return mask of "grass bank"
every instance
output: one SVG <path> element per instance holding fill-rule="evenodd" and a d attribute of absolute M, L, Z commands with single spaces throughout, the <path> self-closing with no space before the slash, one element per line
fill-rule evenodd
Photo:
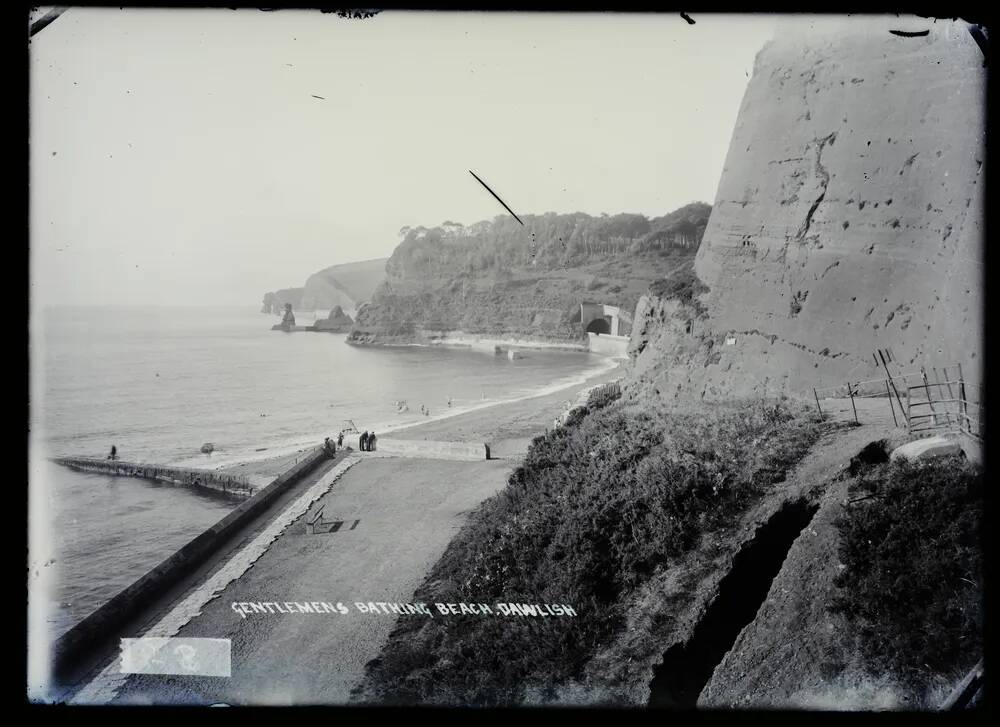
<path fill-rule="evenodd" d="M 523 465 L 514 470 L 505 489 L 478 508 L 417 591 L 413 600 L 432 602 L 509 602 L 570 604 L 577 610 L 577 618 L 516 619 L 463 616 L 435 620 L 401 619 L 379 658 L 369 664 L 358 698 L 386 703 L 491 705 L 519 703 L 531 685 L 546 684 L 551 688 L 580 677 L 589 659 L 624 627 L 626 616 L 637 589 L 659 570 L 698 546 L 702 537 L 730 524 L 776 485 L 819 437 L 819 423 L 810 411 L 788 401 L 744 401 L 681 411 L 626 405 L 605 390 L 570 416 L 566 425 L 534 439 Z"/>
<path fill-rule="evenodd" d="M 870 672 L 893 675 L 919 704 L 923 696 L 938 689 L 942 683 L 954 683 L 982 657 L 983 631 L 983 558 L 981 541 L 983 520 L 983 470 L 958 455 L 921 462 L 886 462 L 863 466 L 851 488 L 853 502 L 836 522 L 840 535 L 840 560 L 846 567 L 838 579 L 833 609 L 847 617 L 857 631 L 860 647 Z"/>

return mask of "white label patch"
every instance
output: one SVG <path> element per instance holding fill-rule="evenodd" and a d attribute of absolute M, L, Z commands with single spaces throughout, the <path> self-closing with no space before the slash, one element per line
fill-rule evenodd
<path fill-rule="evenodd" d="M 121 673 L 175 675 L 187 675 L 231 677 L 231 639 L 180 637 L 121 638 Z"/>

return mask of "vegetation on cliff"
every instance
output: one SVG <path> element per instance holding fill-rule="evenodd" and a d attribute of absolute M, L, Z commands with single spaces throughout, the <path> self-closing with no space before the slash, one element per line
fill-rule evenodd
<path fill-rule="evenodd" d="M 413 596 L 417 602 L 556 603 L 572 605 L 579 615 L 571 618 L 517 618 L 469 616 L 400 619 L 380 657 L 369 664 L 359 697 L 392 703 L 509 704 L 524 699 L 526 689 L 550 689 L 580 677 L 587 662 L 622 629 L 638 588 L 677 558 L 697 547 L 703 538 L 724 529 L 779 482 L 819 436 L 818 422 L 812 414 L 787 401 L 745 401 L 682 412 L 627 405 L 607 392 L 572 412 L 565 425 L 535 439 L 523 464 L 512 475 L 505 489 L 479 507 Z"/>
<path fill-rule="evenodd" d="M 579 320 L 579 304 L 587 300 L 618 306 L 630 315 L 649 284 L 690 263 L 697 251 L 712 207 L 695 202 L 664 216 L 651 219 L 637 213 L 595 217 L 581 213 L 524 216 L 525 227 L 507 215 L 468 226 L 447 222 L 435 228 L 402 228 L 402 241 L 386 264 L 387 279 L 360 313 L 350 340 L 358 342 L 387 342 L 417 339 L 425 332 L 460 331 L 471 334 L 569 340 L 586 338 Z"/>
<path fill-rule="evenodd" d="M 841 535 L 840 558 L 846 568 L 836 581 L 839 590 L 833 609 L 849 617 L 859 632 L 866 661 L 871 672 L 894 674 L 918 694 L 926 690 L 940 674 L 957 679 L 981 657 L 983 638 L 983 562 L 981 541 L 983 520 L 983 472 L 958 455 L 917 463 L 901 461 L 874 465 L 859 474 L 852 491 L 856 499 L 868 498 L 852 504 L 836 523 Z"/>

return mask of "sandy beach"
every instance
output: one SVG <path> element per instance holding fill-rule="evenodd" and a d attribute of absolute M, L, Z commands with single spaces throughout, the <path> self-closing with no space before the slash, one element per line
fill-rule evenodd
<path fill-rule="evenodd" d="M 621 378 L 624 374 L 624 364 L 602 372 L 583 381 L 549 393 L 510 402 L 501 402 L 475 410 L 444 417 L 438 417 L 427 422 L 379 432 L 379 436 L 390 434 L 394 438 L 419 440 L 474 442 L 482 442 L 490 445 L 491 457 L 508 458 L 520 456 L 525 451 L 530 440 L 552 426 L 553 421 L 590 388 Z M 262 486 L 295 464 L 309 449 L 305 449 L 270 458 L 234 464 L 220 470 L 248 476 L 253 484 Z M 356 422 L 359 427 L 364 428 L 364 422 Z"/>

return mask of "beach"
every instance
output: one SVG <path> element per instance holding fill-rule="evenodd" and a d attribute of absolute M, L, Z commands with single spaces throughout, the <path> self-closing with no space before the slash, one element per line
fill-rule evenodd
<path fill-rule="evenodd" d="M 494 405 L 394 431 L 393 438 L 487 442 L 504 453 L 479 462 L 456 462 L 340 450 L 335 468 L 326 468 L 294 485 L 280 503 L 214 556 L 143 619 L 133 636 L 153 634 L 229 639 L 232 650 L 231 679 L 169 675 L 120 675 L 116 657 L 78 698 L 80 702 L 117 703 L 346 704 L 367 663 L 378 656 L 398 618 L 417 618 L 412 615 L 364 613 L 356 603 L 407 603 L 454 536 L 482 501 L 501 490 L 532 438 L 551 428 L 554 420 L 592 388 L 621 377 L 621 365 L 557 391 Z M 344 603 L 350 613 L 276 613 L 241 615 L 232 604 L 261 602 Z M 245 463 L 226 469 L 260 479 L 275 476 L 294 464 L 303 452 Z M 305 523 L 321 512 L 324 523 L 344 523 L 330 532 L 309 533 Z M 254 551 L 253 541 L 269 530 L 276 535 L 260 552 Z M 228 572 L 221 591 L 210 585 Z"/>
<path fill-rule="evenodd" d="M 393 438 L 416 440 L 470 442 L 481 442 L 490 445 L 491 457 L 506 458 L 523 456 L 531 439 L 552 427 L 554 421 L 585 392 L 599 385 L 619 379 L 624 375 L 625 368 L 623 364 L 557 390 L 508 402 L 499 402 L 477 409 L 448 416 L 439 416 L 428 422 L 381 430 L 376 433 L 380 436 L 391 434 Z M 252 484 L 266 483 L 295 464 L 310 448 L 303 449 L 269 458 L 263 458 L 218 468 L 222 471 L 249 476 Z M 364 422 L 356 422 L 360 429 L 364 428 Z"/>

